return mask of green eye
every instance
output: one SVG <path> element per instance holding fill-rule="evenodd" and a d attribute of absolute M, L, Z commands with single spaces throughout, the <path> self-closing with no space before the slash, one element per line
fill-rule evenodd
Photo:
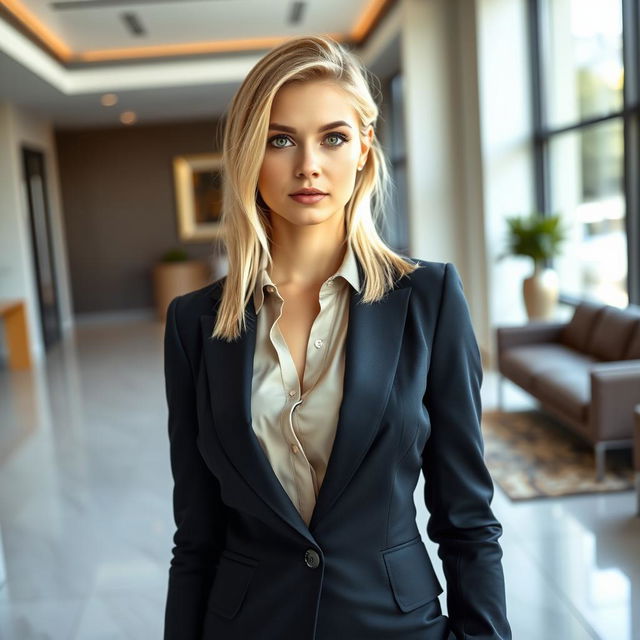
<path fill-rule="evenodd" d="M 349 137 L 342 133 L 337 132 L 333 133 L 330 133 L 325 136 L 325 140 L 332 138 L 336 139 L 338 143 L 331 143 L 327 146 L 334 148 L 337 148 L 343 146 L 343 144 L 349 141 Z M 284 144 L 276 144 L 276 141 L 281 140 L 285 141 L 290 141 L 289 135 L 279 134 L 268 139 L 268 144 L 274 148 L 282 149 L 287 148 L 288 145 Z"/>
<path fill-rule="evenodd" d="M 276 136 L 272 138 L 270 142 L 273 142 L 280 139 L 286 141 L 288 138 L 285 136 L 279 135 L 281 136 Z M 274 146 L 277 148 L 284 148 L 284 145 L 278 145 L 276 144 L 272 146 Z"/>
<path fill-rule="evenodd" d="M 326 137 L 329 138 L 333 138 L 340 141 L 341 140 L 343 141 L 338 144 L 333 144 L 330 146 L 341 146 L 342 142 L 344 142 L 344 139 L 340 136 L 337 134 L 328 134 L 330 135 Z"/>

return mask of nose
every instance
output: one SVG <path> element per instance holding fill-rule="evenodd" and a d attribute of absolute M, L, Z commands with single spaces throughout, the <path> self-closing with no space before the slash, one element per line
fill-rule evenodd
<path fill-rule="evenodd" d="M 302 145 L 299 147 L 300 151 L 297 160 L 298 164 L 296 170 L 296 176 L 301 177 L 316 176 L 320 174 L 320 169 L 318 155 L 311 145 L 302 146 Z"/>

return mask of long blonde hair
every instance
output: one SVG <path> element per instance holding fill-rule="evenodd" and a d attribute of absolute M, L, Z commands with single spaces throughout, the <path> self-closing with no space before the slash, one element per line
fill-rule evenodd
<path fill-rule="evenodd" d="M 259 196 L 257 185 L 266 143 L 271 106 L 278 90 L 287 83 L 331 79 L 347 92 L 359 117 L 360 131 L 363 137 L 369 125 L 375 126 L 379 112 L 368 83 L 376 79 L 356 57 L 331 38 L 318 36 L 308 36 L 292 39 L 273 49 L 252 68 L 232 100 L 224 127 L 223 150 L 223 201 L 222 224 L 229 265 L 212 338 L 220 337 L 230 341 L 235 340 L 246 327 L 245 309 L 253 292 L 263 251 L 271 267 L 268 209 Z M 362 303 L 375 302 L 394 286 L 395 280 L 415 270 L 419 265 L 400 255 L 387 246 L 377 232 L 375 223 L 384 216 L 389 198 L 390 178 L 385 156 L 375 135 L 365 165 L 358 173 L 352 197 L 345 206 L 346 235 L 364 271 Z"/>

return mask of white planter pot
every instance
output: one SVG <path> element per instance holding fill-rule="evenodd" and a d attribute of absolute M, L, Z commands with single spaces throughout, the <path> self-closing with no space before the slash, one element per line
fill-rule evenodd
<path fill-rule="evenodd" d="M 549 320 L 553 318 L 559 295 L 559 278 L 557 273 L 553 269 L 540 267 L 536 264 L 534 269 L 534 273 L 523 281 L 523 294 L 525 305 L 529 320 Z"/>

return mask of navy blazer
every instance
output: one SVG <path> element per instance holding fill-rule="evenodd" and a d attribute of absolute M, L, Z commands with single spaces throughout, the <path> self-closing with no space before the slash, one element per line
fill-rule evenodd
<path fill-rule="evenodd" d="M 351 290 L 343 393 L 334 445 L 308 528 L 278 480 L 253 431 L 251 420 L 251 382 L 257 322 L 252 296 L 246 308 L 247 330 L 234 342 L 210 338 L 225 278 L 172 300 L 168 308 L 164 342 L 166 387 L 175 523 L 165 614 L 164 640 L 510 640 L 499 539 L 503 529 L 490 508 L 494 488 L 483 458 L 480 388 L 483 376 L 480 355 L 459 275 L 453 264 L 412 259 L 421 267 L 403 278 L 377 303 L 363 304 L 360 293 Z M 417 527 L 414 492 L 421 470 L 425 479 L 424 501 L 430 514 L 426 535 L 437 544 L 446 580 L 448 616 L 442 614 L 438 595 L 443 591 Z"/>

